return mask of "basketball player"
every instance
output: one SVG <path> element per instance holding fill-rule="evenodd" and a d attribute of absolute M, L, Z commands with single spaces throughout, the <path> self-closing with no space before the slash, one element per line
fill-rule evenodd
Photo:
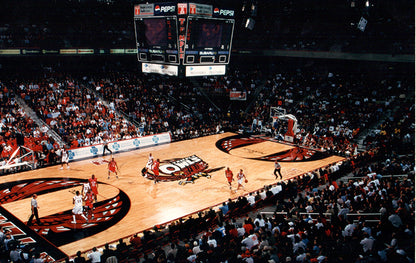
<path fill-rule="evenodd" d="M 149 153 L 148 161 L 146 165 L 146 172 L 149 172 L 150 169 L 151 171 L 153 167 L 154 159 L 152 155 L 152 153 Z"/>
<path fill-rule="evenodd" d="M 95 202 L 97 202 L 98 188 L 98 183 L 97 179 L 93 173 L 90 179 L 89 177 L 89 182 L 92 192 L 93 193 Z"/>
<path fill-rule="evenodd" d="M 76 191 L 76 195 L 73 197 L 73 201 L 74 207 L 72 211 L 73 215 L 73 220 L 74 221 L 70 222 L 76 224 L 76 216 L 79 215 L 81 215 L 88 223 L 88 219 L 83 213 L 83 200 L 82 196 L 81 196 L 79 191 Z"/>
<path fill-rule="evenodd" d="M 67 166 L 67 170 L 68 169 L 70 168 L 69 163 L 69 158 L 68 153 L 63 147 L 61 150 L 61 167 L 60 169 L 62 170 L 65 162 Z"/>
<path fill-rule="evenodd" d="M 154 163 L 152 169 L 154 176 L 155 176 L 154 181 L 155 185 L 158 181 L 159 175 L 159 169 L 160 161 L 158 158 Z"/>
<path fill-rule="evenodd" d="M 91 190 L 91 187 L 89 181 L 85 182 L 84 182 L 82 187 L 82 191 L 80 192 L 82 192 L 82 196 L 85 197 L 87 193 L 87 192 Z"/>
<path fill-rule="evenodd" d="M 239 173 L 237 175 L 237 179 L 238 185 L 236 190 L 239 190 L 240 187 L 244 188 L 242 189 L 245 190 L 243 183 L 244 179 L 245 180 L 247 181 L 246 177 L 243 171 L 243 169 L 240 169 Z"/>
<path fill-rule="evenodd" d="M 93 211 L 94 194 L 93 193 L 90 188 L 88 190 L 84 197 L 85 204 L 85 208 L 87 215 L 86 217 L 88 218 L 89 216 L 90 214 L 92 218 L 94 218 Z"/>
<path fill-rule="evenodd" d="M 227 179 L 229 185 L 230 191 L 232 188 L 232 181 L 234 181 L 233 174 L 233 173 L 228 166 L 225 172 L 225 175 Z"/>
<path fill-rule="evenodd" d="M 274 164 L 275 166 L 275 168 L 273 174 L 275 175 L 275 179 L 279 178 L 278 177 L 277 172 L 280 176 L 280 179 L 282 179 L 281 169 L 281 165 L 280 164 L 276 159 Z"/>
<path fill-rule="evenodd" d="M 114 173 L 116 174 L 116 178 L 118 178 L 118 172 L 117 172 L 119 169 L 117 164 L 115 160 L 113 159 L 115 158 L 112 158 L 108 165 L 108 179 L 110 179 L 110 172 Z"/>

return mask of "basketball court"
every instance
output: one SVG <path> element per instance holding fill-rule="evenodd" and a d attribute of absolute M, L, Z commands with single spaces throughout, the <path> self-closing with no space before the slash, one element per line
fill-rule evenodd
<path fill-rule="evenodd" d="M 43 226 L 32 225 L 30 228 L 67 255 L 73 255 L 79 250 L 83 251 L 133 235 L 133 234 L 219 204 L 223 202 L 262 188 L 266 185 L 278 182 L 272 173 L 274 169 L 273 156 L 289 152 L 295 147 L 274 141 L 257 138 L 243 138 L 232 132 L 146 148 L 114 155 L 120 170 L 119 178 L 112 177 L 107 179 L 107 165 L 111 155 L 70 163 L 70 169 L 59 170 L 60 165 L 0 177 L 1 183 L 0 190 L 3 195 L 1 200 L 2 207 L 23 223 L 26 223 L 30 214 L 30 200 L 33 193 L 38 193 L 39 214 Z M 81 191 L 82 185 L 93 173 L 98 179 L 98 203 L 96 204 L 95 217 L 87 222 L 78 219 L 78 224 L 71 224 L 72 199 L 76 190 Z M 300 161 L 281 161 L 283 180 L 288 179 L 344 159 L 338 156 L 323 156 Z M 141 171 L 147 162 L 149 153 L 161 161 L 161 168 L 168 170 L 178 166 L 194 175 L 190 181 L 183 177 L 163 180 L 163 173 L 159 183 L 142 175 Z M 245 190 L 230 191 L 223 171 L 229 166 L 235 175 L 242 168 L 248 179 Z M 195 163 L 203 170 L 195 170 Z M 233 187 L 237 186 L 234 180 Z"/>

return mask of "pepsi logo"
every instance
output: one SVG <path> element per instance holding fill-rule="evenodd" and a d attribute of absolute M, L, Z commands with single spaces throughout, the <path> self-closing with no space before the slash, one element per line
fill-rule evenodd
<path fill-rule="evenodd" d="M 220 15 L 227 16 L 234 16 L 234 11 L 232 10 L 221 9 L 219 13 Z"/>
<path fill-rule="evenodd" d="M 158 5 L 155 6 L 155 11 L 158 12 L 160 12 L 160 6 Z"/>
<path fill-rule="evenodd" d="M 214 12 L 213 10 L 214 14 L 218 14 L 219 12 L 219 8 L 214 8 Z"/>
<path fill-rule="evenodd" d="M 175 6 L 163 6 L 161 7 L 160 8 L 160 12 L 165 12 L 163 13 L 170 12 L 175 12 L 176 8 Z"/>

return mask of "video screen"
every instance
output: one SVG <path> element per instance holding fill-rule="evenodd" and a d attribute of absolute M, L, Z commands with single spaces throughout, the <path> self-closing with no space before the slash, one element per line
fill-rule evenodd
<path fill-rule="evenodd" d="M 219 48 L 221 44 L 222 28 L 222 24 L 221 24 L 217 22 L 205 22 L 207 23 L 202 23 L 199 30 L 197 31 L 200 33 L 198 38 L 197 45 L 199 47 L 215 47 Z"/>
<path fill-rule="evenodd" d="M 213 48 L 217 49 L 228 50 L 230 46 L 232 37 L 233 23 L 228 20 L 214 19 L 200 18 L 196 18 L 190 17 L 188 21 L 187 42 L 188 49 L 207 49 Z"/>
<path fill-rule="evenodd" d="M 177 30 L 176 17 L 150 17 L 148 18 L 139 18 L 135 20 L 136 38 L 137 44 L 139 48 L 148 48 L 171 49 L 177 49 Z"/>
<path fill-rule="evenodd" d="M 158 18 L 154 19 L 147 19 L 142 22 L 144 22 L 145 30 L 145 36 L 146 42 L 148 46 L 157 46 L 166 47 L 167 45 L 167 31 L 166 22 L 164 18 Z"/>

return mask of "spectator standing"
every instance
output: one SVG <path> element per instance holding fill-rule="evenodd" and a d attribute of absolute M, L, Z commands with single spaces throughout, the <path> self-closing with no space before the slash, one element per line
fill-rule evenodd
<path fill-rule="evenodd" d="M 86 261 L 84 257 L 82 256 L 81 255 L 81 251 L 79 251 L 75 254 L 77 255 L 74 259 L 74 263 L 85 263 Z"/>
<path fill-rule="evenodd" d="M 88 258 L 91 262 L 92 263 L 99 263 L 101 262 L 101 258 L 102 254 L 98 251 L 96 247 L 95 246 L 92 250 L 92 251 L 89 255 L 88 253 Z"/>

